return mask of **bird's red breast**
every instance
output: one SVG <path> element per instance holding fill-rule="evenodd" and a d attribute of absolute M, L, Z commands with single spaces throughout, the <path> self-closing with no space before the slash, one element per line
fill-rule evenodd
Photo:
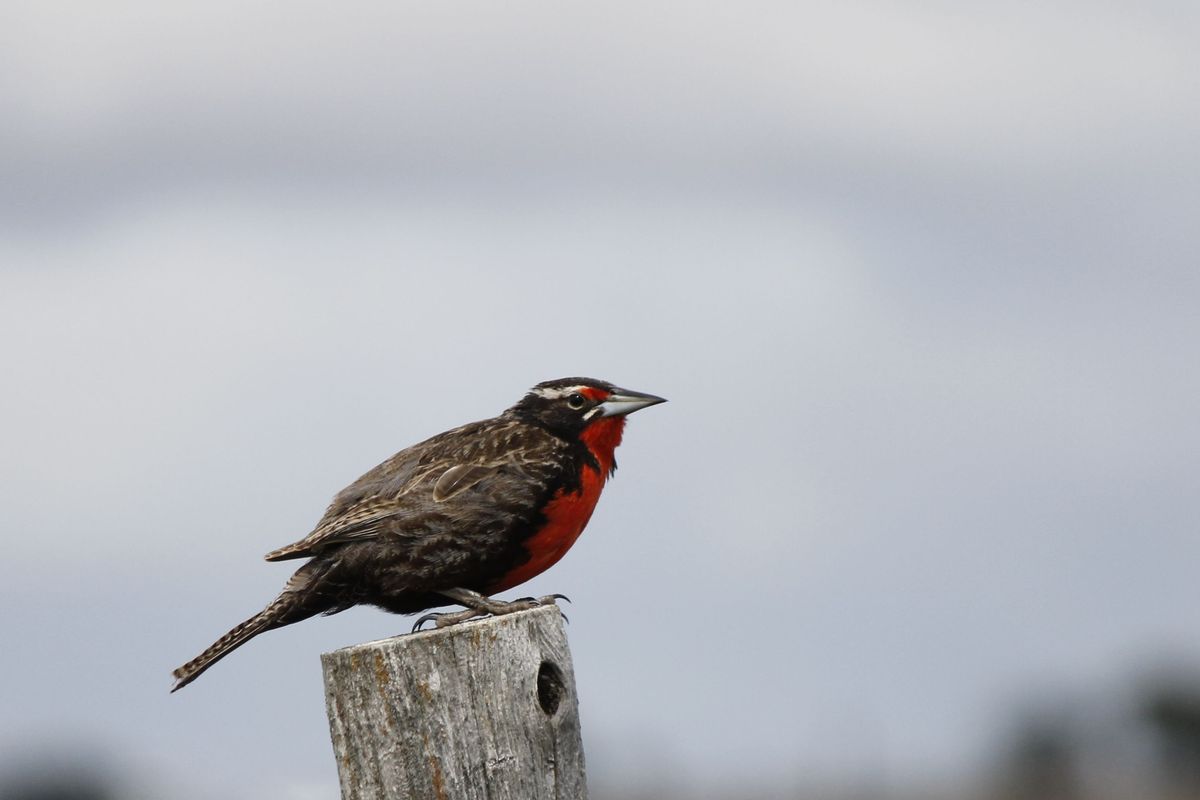
<path fill-rule="evenodd" d="M 580 437 L 599 465 L 599 470 L 591 465 L 583 466 L 579 488 L 574 491 L 559 490 L 542 511 L 546 522 L 537 532 L 523 543 L 530 556 L 529 560 L 510 571 L 487 589 L 487 594 L 495 594 L 523 583 L 557 563 L 576 541 L 588 523 L 607 479 L 614 469 L 614 451 L 621 441 L 625 420 L 623 416 L 597 419 L 583 431 Z"/>

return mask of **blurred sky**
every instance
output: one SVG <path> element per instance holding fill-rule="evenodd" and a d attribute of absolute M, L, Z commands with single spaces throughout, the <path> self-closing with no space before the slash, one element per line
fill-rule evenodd
<path fill-rule="evenodd" d="M 291 571 L 260 556 L 307 533 L 335 491 L 396 450 L 459 423 L 497 414 L 540 379 L 589 374 L 672 400 L 631 419 L 617 472 L 586 534 L 563 562 L 518 593 L 565 592 L 592 780 L 747 785 L 853 774 L 883 781 L 962 772 L 979 759 L 1008 710 L 1031 690 L 1114 681 L 1157 658 L 1197 659 L 1200 340 L 1200 16 L 1194 3 L 514 3 L 8 2 L 0 3 L 0 503 L 3 535 L 0 766 L 66 748 L 130 771 L 149 796 L 311 799 L 336 795 L 317 654 L 406 630 L 412 621 L 364 609 L 266 634 L 172 697 L 168 672 L 273 597 Z"/>

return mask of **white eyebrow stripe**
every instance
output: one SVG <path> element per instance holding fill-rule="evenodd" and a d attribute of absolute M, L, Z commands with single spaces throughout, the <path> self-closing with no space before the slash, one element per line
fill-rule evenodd
<path fill-rule="evenodd" d="M 584 385 L 577 385 L 575 386 L 557 388 L 551 387 L 535 388 L 533 393 L 546 399 L 560 399 L 574 393 L 580 392 L 588 387 Z"/>

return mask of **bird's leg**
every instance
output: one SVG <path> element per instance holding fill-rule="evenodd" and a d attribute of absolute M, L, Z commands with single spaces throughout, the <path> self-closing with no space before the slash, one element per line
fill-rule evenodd
<path fill-rule="evenodd" d="M 414 625 L 413 632 L 419 630 L 426 622 L 433 621 L 436 628 L 440 629 L 481 616 L 492 615 L 497 616 L 512 613 L 550 604 L 555 604 L 557 599 L 569 600 L 563 595 L 556 594 L 538 598 L 523 598 L 509 602 L 494 599 L 472 590 L 461 588 L 455 588 L 437 592 L 443 596 L 465 606 L 465 611 L 449 613 L 430 613 L 419 618 Z"/>

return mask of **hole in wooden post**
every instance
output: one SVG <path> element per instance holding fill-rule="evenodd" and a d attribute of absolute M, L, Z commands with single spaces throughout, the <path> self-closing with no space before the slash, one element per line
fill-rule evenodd
<path fill-rule="evenodd" d="M 539 705 L 548 716 L 552 716 L 557 710 L 566 691 L 563 675 L 556 665 L 548 661 L 543 661 L 539 667 L 537 678 L 537 692 Z"/>

